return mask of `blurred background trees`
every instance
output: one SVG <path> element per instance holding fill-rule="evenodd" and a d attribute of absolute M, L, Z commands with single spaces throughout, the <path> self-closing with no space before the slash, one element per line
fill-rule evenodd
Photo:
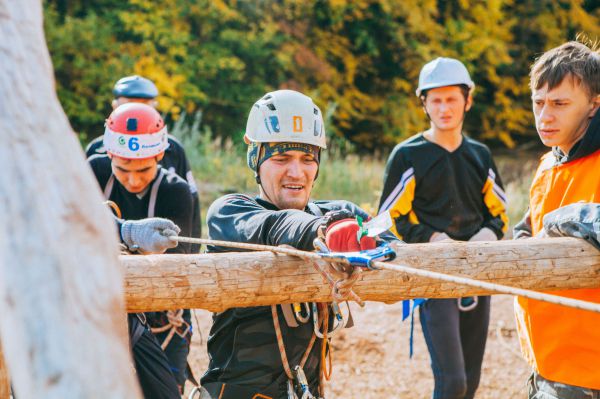
<path fill-rule="evenodd" d="M 592 40 L 600 40 L 600 2 L 593 0 L 402 0 L 258 0 L 254 1 L 214 0 L 128 0 L 48 0 L 44 3 L 46 37 L 54 64 L 59 98 L 74 128 L 83 143 L 103 133 L 103 121 L 109 113 L 112 87 L 117 78 L 138 73 L 155 81 L 160 91 L 159 109 L 172 123 L 185 114 L 202 111 L 202 124 L 218 138 L 240 140 L 247 113 L 253 102 L 266 91 L 281 88 L 301 90 L 314 98 L 328 117 L 328 130 L 342 142 L 349 141 L 353 150 L 362 153 L 389 147 L 427 127 L 428 123 L 414 94 L 421 66 L 437 56 L 457 57 L 466 64 L 476 84 L 475 105 L 466 121 L 465 129 L 472 136 L 483 140 L 493 147 L 513 147 L 520 143 L 537 140 L 531 114 L 527 74 L 532 61 L 544 51 L 582 33 Z"/>

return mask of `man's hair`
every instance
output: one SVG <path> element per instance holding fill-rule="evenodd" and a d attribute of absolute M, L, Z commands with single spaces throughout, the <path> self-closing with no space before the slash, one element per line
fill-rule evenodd
<path fill-rule="evenodd" d="M 565 78 L 570 78 L 582 86 L 590 98 L 596 97 L 600 92 L 600 55 L 598 47 L 598 43 L 589 43 L 589 47 L 585 44 L 578 41 L 570 41 L 548 51 L 541 56 L 532 66 L 530 74 L 530 86 L 531 90 L 538 90 L 547 84 L 549 90 L 553 89 L 561 84 Z"/>
<path fill-rule="evenodd" d="M 456 85 L 461 91 L 465 100 L 466 102 L 471 92 L 471 90 L 467 85 L 463 84 L 458 84 L 460 85 Z M 426 89 L 428 90 L 423 90 L 420 97 L 419 97 L 423 103 L 424 103 L 427 97 L 429 90 L 433 90 L 431 89 Z"/>

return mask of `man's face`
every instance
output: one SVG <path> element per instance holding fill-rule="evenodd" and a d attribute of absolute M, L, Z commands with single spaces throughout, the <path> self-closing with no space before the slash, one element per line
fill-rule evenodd
<path fill-rule="evenodd" d="M 571 77 L 566 77 L 559 86 L 549 90 L 547 84 L 541 88 L 532 90 L 533 111 L 535 118 L 536 128 L 541 140 L 545 146 L 551 147 L 555 146 L 560 148 L 566 155 L 574 144 L 582 138 L 597 107 L 583 87 Z M 597 98 L 595 102 L 600 102 Z"/>
<path fill-rule="evenodd" d="M 128 192 L 135 194 L 144 191 L 157 175 L 158 161 L 156 157 L 147 159 L 135 159 L 133 160 L 121 158 L 116 156 L 112 156 L 111 163 L 112 167 L 112 171 L 117 180 L 123 185 Z"/>
<path fill-rule="evenodd" d="M 271 157 L 262 163 L 259 169 L 259 174 L 261 182 L 261 197 L 271 202 L 280 209 L 294 209 L 303 210 L 307 205 L 318 168 L 318 164 L 313 154 L 308 154 L 302 151 L 292 150 Z"/>
<path fill-rule="evenodd" d="M 461 127 L 463 120 L 465 111 L 470 109 L 472 101 L 470 95 L 466 101 L 460 86 L 447 86 L 428 90 L 425 101 L 424 106 L 430 118 L 432 123 L 438 130 L 445 131 L 451 131 Z"/>
<path fill-rule="evenodd" d="M 115 109 L 119 106 L 123 104 L 130 103 L 141 103 L 146 104 L 155 108 L 157 107 L 157 101 L 154 99 L 135 98 L 123 97 L 117 97 L 119 98 L 115 98 L 112 102 L 112 108 Z"/>

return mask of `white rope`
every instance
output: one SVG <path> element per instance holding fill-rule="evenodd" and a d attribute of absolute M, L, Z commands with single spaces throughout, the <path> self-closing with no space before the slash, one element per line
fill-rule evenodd
<path fill-rule="evenodd" d="M 524 289 L 457 276 L 420 269 L 395 263 L 376 261 L 372 262 L 374 268 L 393 271 L 426 278 L 455 283 L 456 284 L 470 286 L 487 290 L 502 294 L 514 295 L 559 305 L 593 312 L 600 313 L 600 304 Z M 254 244 L 185 237 L 171 236 L 169 238 L 176 241 L 189 243 L 219 246 L 261 251 L 267 251 L 300 257 L 305 259 L 318 260 L 323 258 L 320 254 L 291 248 Z M 336 260 L 334 262 L 350 264 L 346 259 L 329 258 L 328 260 Z"/>
<path fill-rule="evenodd" d="M 391 264 L 377 261 L 372 263 L 376 268 L 390 270 L 418 276 L 422 277 L 451 282 L 461 285 L 466 285 L 492 291 L 499 293 L 519 296 L 541 301 L 593 312 L 600 313 L 600 304 L 569 298 L 544 293 L 530 290 L 513 287 L 462 277 L 424 270 L 397 264 Z"/>

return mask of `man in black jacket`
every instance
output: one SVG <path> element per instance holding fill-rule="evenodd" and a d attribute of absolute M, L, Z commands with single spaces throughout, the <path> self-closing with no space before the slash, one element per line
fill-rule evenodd
<path fill-rule="evenodd" d="M 192 190 L 185 180 L 161 167 L 158 163 L 169 145 L 163 120 L 155 109 L 145 104 L 127 103 L 116 108 L 107 119 L 104 140 L 107 155 L 93 155 L 88 161 L 107 199 L 117 204 L 124 220 L 120 229 L 122 241 L 134 252 L 146 253 L 156 245 L 138 245 L 146 240 L 140 240 L 136 220 L 158 217 L 168 219 L 176 224 L 182 235 L 186 236 L 191 233 L 193 208 Z M 180 398 L 178 387 L 185 383 L 187 358 L 191 336 L 190 311 L 181 312 L 181 327 L 170 326 L 166 312 L 154 312 L 143 315 L 129 315 L 132 350 L 138 376 L 145 398 Z M 160 244 L 157 235 L 170 225 L 159 219 L 155 223 L 154 237 L 149 239 L 163 249 L 167 243 Z M 164 354 L 146 324 L 153 328 L 168 326 L 156 336 L 165 349 Z M 189 253 L 190 249 L 186 243 L 166 251 L 176 253 Z M 170 328 L 175 328 L 174 334 L 169 334 Z"/>
<path fill-rule="evenodd" d="M 242 194 L 227 195 L 214 202 L 209 209 L 207 218 L 210 239 L 272 245 L 289 245 L 302 250 L 313 250 L 313 240 L 321 234 L 332 251 L 346 251 L 375 248 L 375 241 L 369 237 L 357 238 L 358 225 L 355 216 L 367 219 L 368 215 L 354 204 L 344 201 L 308 201 L 318 172 L 321 150 L 326 148 L 324 127 L 321 111 L 308 96 L 289 90 L 280 90 L 267 94 L 255 103 L 250 112 L 244 138 L 248 146 L 248 165 L 254 172 L 260 194 L 255 198 Z M 321 374 L 321 357 L 322 339 L 317 339 L 312 346 L 313 323 L 293 313 L 287 305 L 269 307 L 233 308 L 213 315 L 213 324 L 208 341 L 209 367 L 202 379 L 203 397 L 230 399 L 313 397 L 294 389 L 292 380 L 286 371 L 300 365 L 306 375 L 311 394 L 317 396 Z M 209 247 L 211 253 L 231 250 L 223 247 Z M 281 333 L 280 346 L 276 333 L 278 323 Z M 281 346 L 287 356 L 286 365 L 282 359 Z"/>
<path fill-rule="evenodd" d="M 416 135 L 397 145 L 388 159 L 379 212 L 389 211 L 394 221 L 393 231 L 400 238 L 409 243 L 435 242 L 449 239 L 463 241 L 494 241 L 502 238 L 507 229 L 506 198 L 498 172 L 488 147 L 462 134 L 464 118 L 471 107 L 474 84 L 465 66 L 459 60 L 439 57 L 425 65 L 420 74 L 419 85 L 416 92 L 430 121 L 430 129 Z M 430 299 L 420 306 L 420 319 L 424 336 L 431 356 L 431 363 L 435 384 L 432 397 L 436 399 L 469 399 L 474 397 L 479 382 L 489 323 L 490 300 L 488 296 L 453 299 Z"/>

